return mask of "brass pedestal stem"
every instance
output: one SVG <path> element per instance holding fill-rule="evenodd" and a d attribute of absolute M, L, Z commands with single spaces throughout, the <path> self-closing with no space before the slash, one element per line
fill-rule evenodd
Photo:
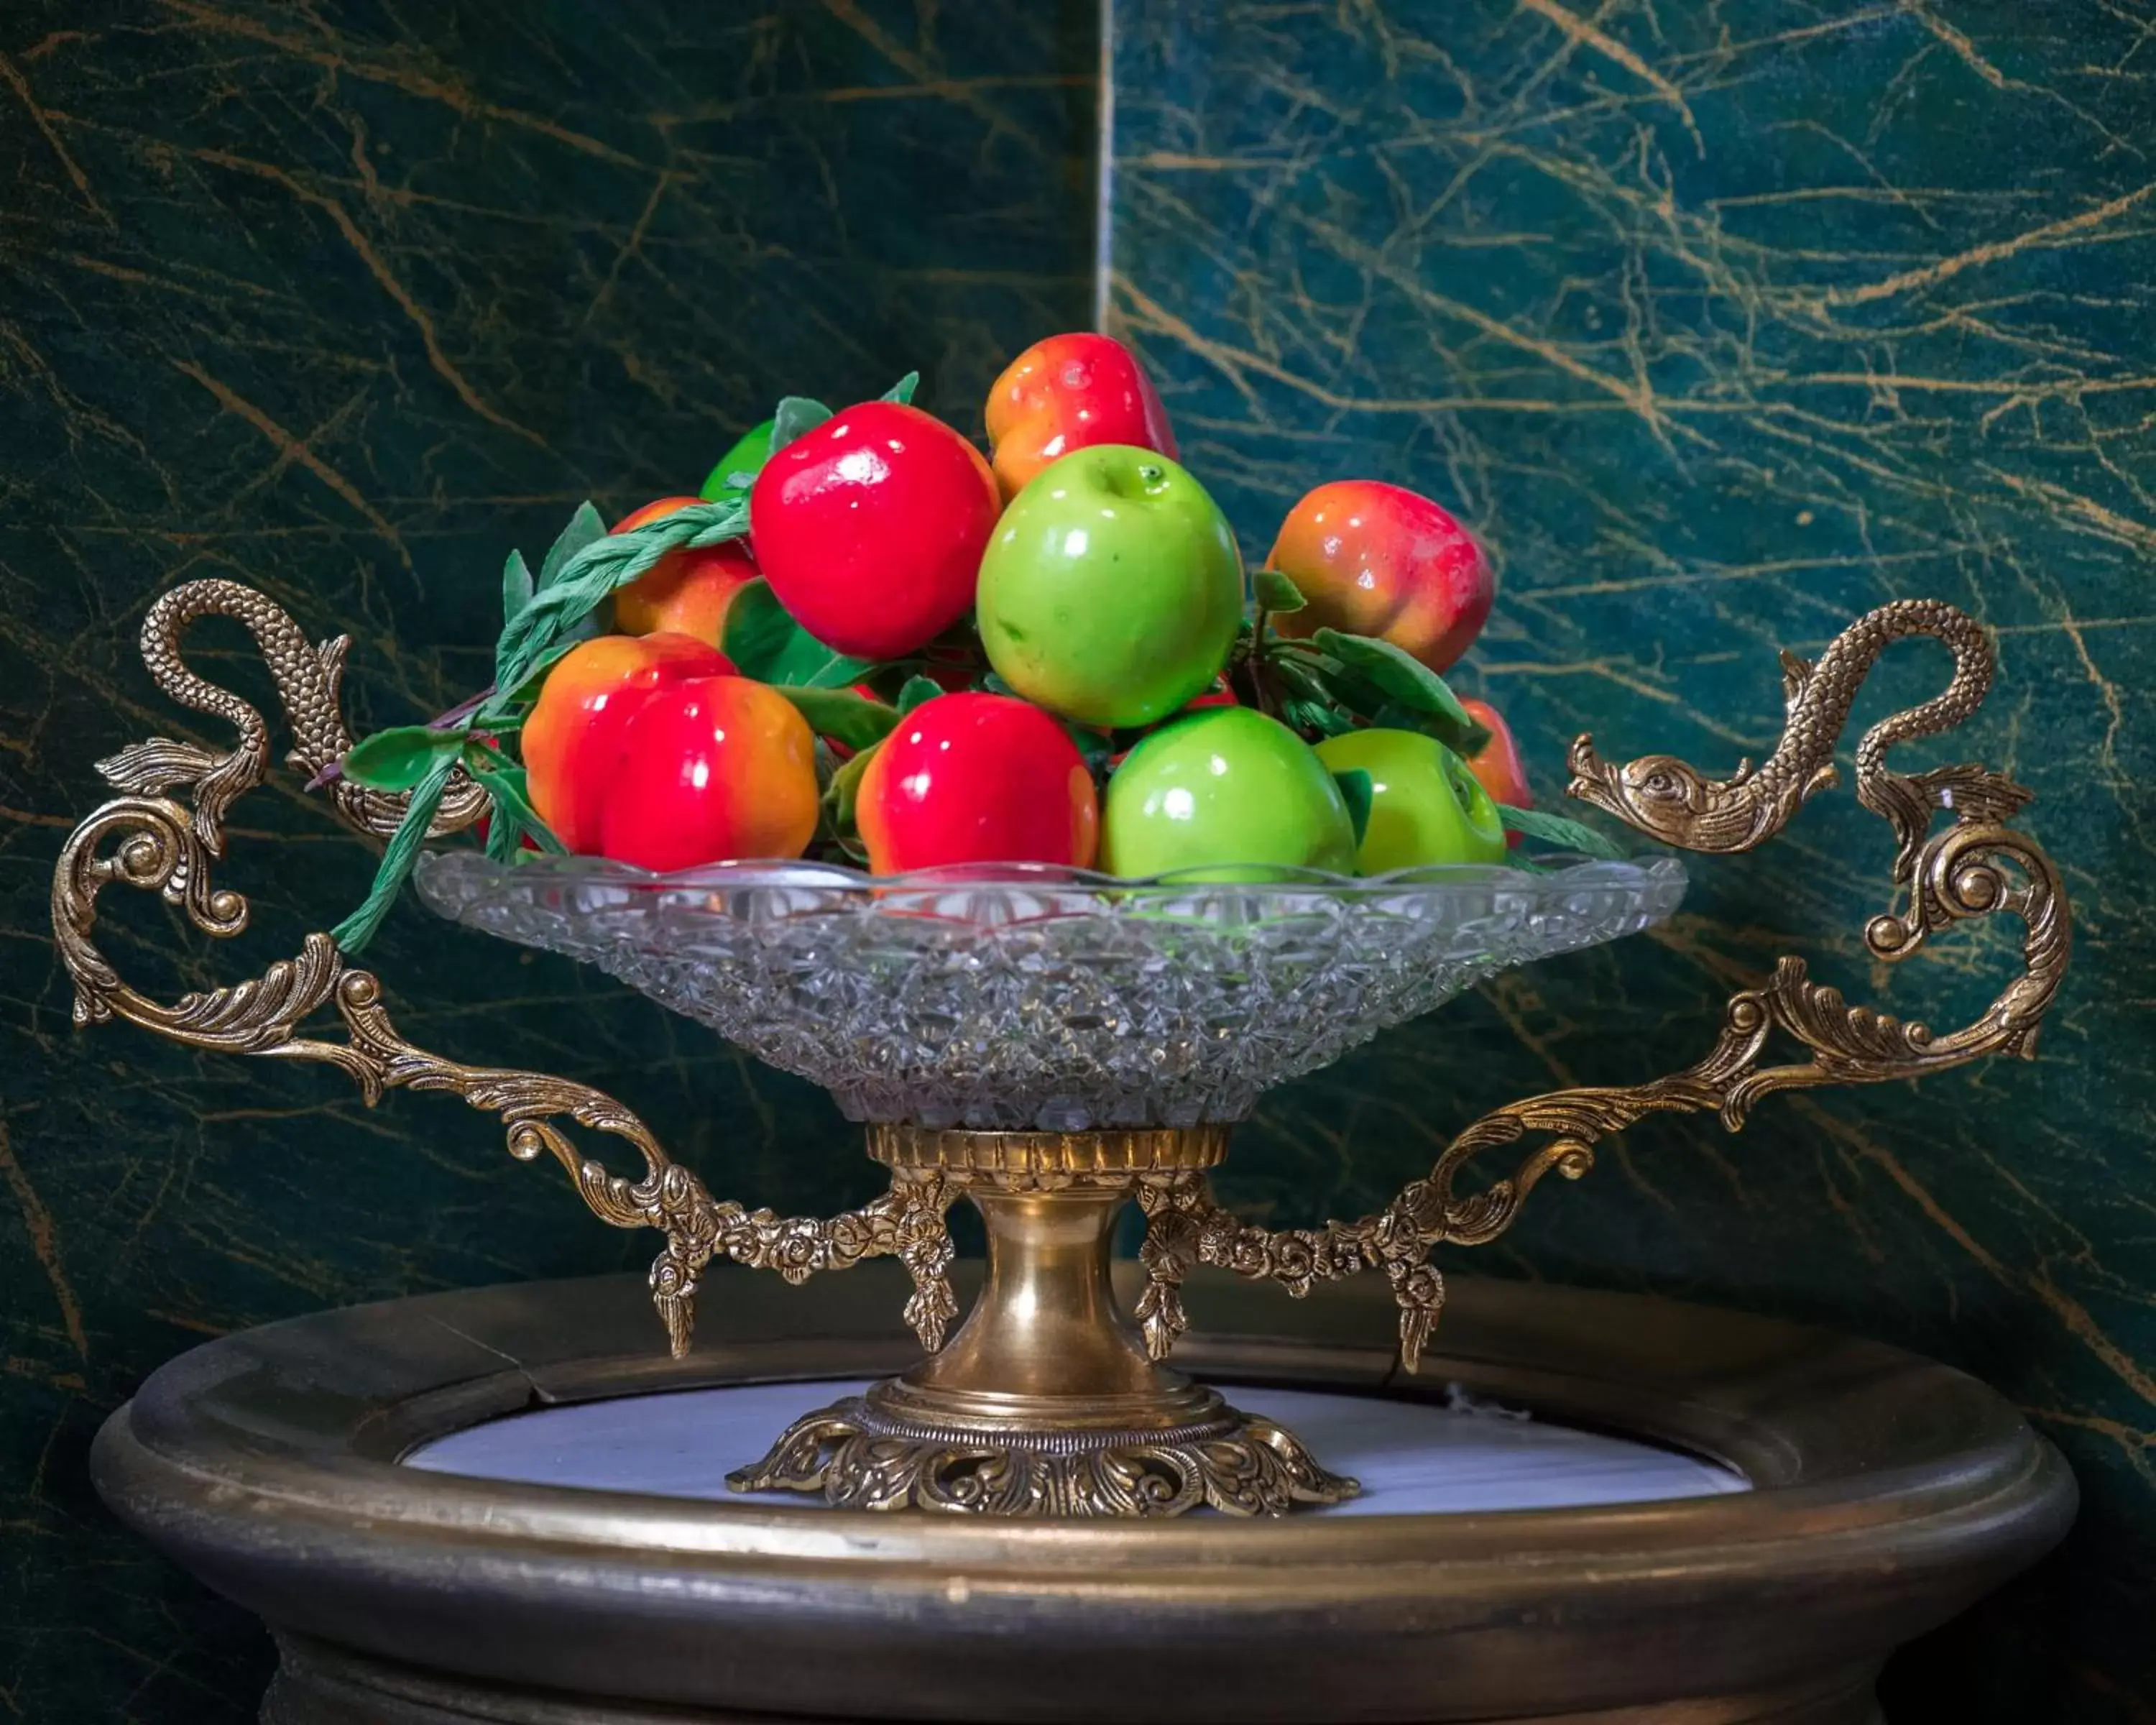
<path fill-rule="evenodd" d="M 877 1405 L 955 1425 L 1040 1425 L 1061 1430 L 1152 1430 L 1189 1423 L 1219 1399 L 1189 1387 L 1179 1375 L 1154 1365 L 1116 1305 L 1108 1276 L 1114 1220 L 1133 1194 L 1129 1185 L 1051 1191 L 1017 1191 L 973 1187 L 967 1194 L 988 1224 L 988 1260 L 986 1283 L 974 1307 L 953 1340 L 877 1396 Z"/>
<path fill-rule="evenodd" d="M 1295 1503 L 1335 1503 L 1357 1493 L 1357 1483 L 1324 1470 L 1291 1434 L 1156 1363 L 1116 1303 L 1108 1276 L 1114 1221 L 1145 1175 L 1195 1172 L 1219 1161 L 1224 1129 L 1063 1134 L 952 1132 L 872 1127 L 872 1155 L 970 1199 L 988 1225 L 988 1272 L 973 1311 L 950 1343 L 904 1374 L 797 1420 L 760 1463 L 730 1476 L 734 1489 L 811 1491 L 842 1507 L 886 1509 L 906 1507 L 1010 1515 L 1175 1515 L 1204 1503 L 1235 1513 L 1280 1513 Z"/>

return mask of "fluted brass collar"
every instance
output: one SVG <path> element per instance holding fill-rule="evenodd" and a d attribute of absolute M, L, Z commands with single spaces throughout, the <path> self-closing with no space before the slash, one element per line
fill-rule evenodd
<path fill-rule="evenodd" d="M 941 1129 L 898 1123 L 875 1123 L 867 1127 L 869 1153 L 875 1161 L 893 1168 L 1003 1177 L 1109 1175 L 1201 1170 L 1214 1167 L 1224 1158 L 1230 1127 L 1223 1122 L 1180 1128 L 1109 1129 L 1073 1132 Z"/>

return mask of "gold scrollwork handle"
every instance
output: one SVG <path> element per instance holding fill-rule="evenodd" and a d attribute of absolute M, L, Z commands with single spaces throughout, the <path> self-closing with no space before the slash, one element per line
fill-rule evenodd
<path fill-rule="evenodd" d="M 251 705 L 192 672 L 180 656 L 181 635 L 203 616 L 234 617 L 249 629 L 268 662 L 295 741 L 289 759 L 311 775 L 340 758 L 351 744 L 336 699 L 347 639 L 311 644 L 282 609 L 251 588 L 209 579 L 174 588 L 151 608 L 142 628 L 143 656 L 161 689 L 182 704 L 234 724 L 239 742 L 224 756 L 197 743 L 153 737 L 99 764 L 118 795 L 85 819 L 68 838 L 56 870 L 52 901 L 56 943 L 74 985 L 74 1022 L 85 1026 L 120 1018 L 193 1048 L 332 1064 L 351 1076 L 370 1106 L 392 1088 L 445 1091 L 502 1119 L 511 1154 L 526 1161 L 550 1153 L 568 1173 L 592 1212 L 613 1226 L 654 1228 L 666 1241 L 649 1274 L 654 1300 L 676 1356 L 687 1349 L 700 1279 L 714 1257 L 774 1271 L 791 1282 L 880 1255 L 898 1255 L 914 1279 L 906 1317 L 930 1350 L 939 1348 L 957 1308 L 947 1276 L 953 1255 L 944 1214 L 954 1195 L 933 1172 L 895 1170 L 892 1189 L 867 1205 L 830 1219 L 790 1218 L 713 1199 L 694 1173 L 670 1159 L 641 1119 L 601 1091 L 536 1072 L 465 1065 L 413 1045 L 394 1029 L 373 973 L 348 966 L 326 933 L 309 934 L 297 957 L 276 961 L 257 978 L 162 1004 L 128 986 L 93 941 L 98 892 L 111 882 L 161 894 L 209 935 L 230 938 L 248 925 L 246 899 L 211 882 L 229 807 L 264 778 L 271 763 L 268 726 Z M 383 836 L 397 829 L 406 798 L 339 782 L 331 787 L 339 815 L 357 829 Z M 578 1153 L 564 1122 L 626 1141 L 642 1158 L 642 1176 L 626 1178 Z M 460 774 L 452 782 L 431 831 L 454 832 L 485 812 L 484 792 Z M 341 1040 L 304 1034 L 304 1022 L 330 1008 L 341 1022 Z M 191 808 L 164 793 L 185 787 Z"/>
<path fill-rule="evenodd" d="M 1877 959 L 1898 963 L 1949 925 L 2003 912 L 2023 923 L 2022 968 L 1978 1019 L 1948 1034 L 1845 1001 L 1838 990 L 1811 981 L 1801 957 L 1782 957 L 1767 983 L 1731 997 L 1714 1046 L 1694 1065 L 1640 1086 L 1568 1089 L 1507 1104 L 1476 1121 L 1451 1140 L 1429 1176 L 1409 1184 L 1385 1210 L 1354 1222 L 1281 1232 L 1243 1224 L 1215 1204 L 1202 1174 L 1158 1176 L 1140 1191 L 1149 1230 L 1142 1253 L 1149 1281 L 1140 1312 L 1155 1357 L 1164 1354 L 1183 1327 L 1178 1287 L 1190 1265 L 1203 1263 L 1279 1282 L 1297 1296 L 1317 1282 L 1382 1267 L 1399 1304 L 1402 1360 L 1414 1370 L 1444 1301 L 1444 1283 L 1428 1255 L 1439 1243 L 1483 1244 L 1507 1230 L 1531 1189 L 1551 1171 L 1576 1179 L 1591 1168 L 1594 1143 L 1653 1113 L 1712 1111 L 1733 1132 L 1761 1098 L 1776 1091 L 1907 1079 L 2000 1053 L 2028 1056 L 2068 964 L 2071 918 L 2057 870 L 2035 841 L 2006 824 L 2032 793 L 1996 772 L 1969 763 L 1901 776 L 1885 766 L 1892 746 L 1957 726 L 1981 704 L 1994 671 L 1990 640 L 1972 618 L 1943 602 L 1909 599 L 1875 609 L 1837 637 L 1815 664 L 1784 654 L 1786 723 L 1777 748 L 1756 770 L 1748 761 L 1719 781 L 1666 754 L 1609 765 L 1583 735 L 1572 747 L 1570 792 L 1650 837 L 1696 852 L 1742 854 L 1772 839 L 1810 795 L 1835 782 L 1834 748 L 1862 683 L 1886 646 L 1912 634 L 1941 639 L 1954 655 L 1954 675 L 1941 695 L 1872 726 L 1856 750 L 1858 801 L 1891 824 L 1897 843 L 1890 876 L 1900 906 L 1869 921 L 1863 938 Z M 1454 1189 L 1458 1172 L 1480 1150 L 1539 1139 L 1514 1173 L 1464 1196 Z M 1789 1064 L 1761 1065 L 1775 1030 L 1799 1044 L 1804 1057 Z M 1941 809 L 1951 822 L 1931 831 Z"/>
<path fill-rule="evenodd" d="M 142 656 L 160 690 L 177 703 L 230 723 L 239 734 L 236 747 L 224 756 L 199 744 L 157 737 L 126 747 L 98 763 L 100 772 L 116 790 L 148 798 L 183 787 L 190 791 L 193 828 L 211 857 L 222 856 L 223 819 L 232 803 L 265 779 L 272 762 L 269 726 L 251 703 L 198 675 L 185 662 L 180 645 L 189 626 L 203 617 L 229 617 L 247 627 L 270 671 L 294 738 L 286 762 L 313 778 L 341 760 L 353 742 L 341 716 L 340 691 L 350 637 L 312 643 L 284 610 L 260 593 L 230 580 L 205 579 L 186 583 L 160 596 L 146 615 L 140 638 Z M 386 838 L 397 830 L 409 797 L 370 789 L 339 778 L 328 787 L 337 815 L 356 830 Z M 444 836 L 473 824 L 489 806 L 484 790 L 459 768 L 453 773 L 429 835 Z"/>

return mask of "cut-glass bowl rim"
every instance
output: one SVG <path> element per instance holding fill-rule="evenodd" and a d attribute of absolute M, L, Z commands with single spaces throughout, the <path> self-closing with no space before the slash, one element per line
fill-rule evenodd
<path fill-rule="evenodd" d="M 783 859 L 734 860 L 662 873 L 603 857 L 582 855 L 531 856 L 506 865 L 470 850 L 435 850 L 422 855 L 420 868 L 428 872 L 444 868 L 536 882 L 541 879 L 656 891 L 725 891 L 762 886 L 832 890 L 875 897 L 927 892 L 1041 892 L 1117 902 L 1132 895 L 1165 891 L 1197 894 L 1286 891 L 1348 899 L 1503 888 L 1543 893 L 1598 884 L 1682 879 L 1686 872 L 1678 857 L 1664 852 L 1608 860 L 1566 853 L 1539 853 L 1532 868 L 1513 863 L 1422 865 L 1373 875 L 1349 875 L 1291 865 L 1252 865 L 1181 870 L 1144 876 L 1118 876 L 1092 870 L 1042 863 L 969 863 L 876 875 L 844 864 Z"/>
<path fill-rule="evenodd" d="M 877 876 L 844 865 L 771 860 L 726 863 L 664 875 L 588 856 L 503 863 L 462 848 L 429 855 L 418 872 L 419 897 L 443 916 L 499 937 L 592 963 L 780 1067 L 829 1087 L 849 1117 L 983 1129 L 1068 1131 L 1245 1118 L 1261 1093 L 1502 969 L 1638 932 L 1672 915 L 1688 883 L 1679 859 L 1555 860 L 1552 867 L 1445 864 L 1363 878 L 1301 869 L 1266 869 L 1264 880 L 1221 882 L 1207 870 L 1134 879 L 1046 865 L 973 865 Z"/>

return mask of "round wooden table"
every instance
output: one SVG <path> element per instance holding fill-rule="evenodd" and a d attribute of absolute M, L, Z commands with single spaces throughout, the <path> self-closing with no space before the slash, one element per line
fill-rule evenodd
<path fill-rule="evenodd" d="M 793 1287 L 721 1271 L 711 1281 L 693 1352 L 670 1360 L 638 1278 L 538 1283 L 400 1301 L 293 1321 L 208 1343 L 164 1367 L 104 1428 L 94 1457 L 99 1487 L 121 1517 L 208 1584 L 269 1620 L 283 1655 L 264 1713 L 270 1725 L 681 1725 L 681 1721 L 908 1720 L 1268 1725 L 1506 1719 L 1584 1725 L 1819 1725 L 1873 1719 L 1872 1678 L 1892 1649 L 1941 1622 L 2056 1543 L 2074 1514 L 2075 1486 L 2058 1454 L 1981 1384 L 1906 1353 L 1774 1322 L 1628 1296 L 1460 1278 L 1420 1375 L 1397 1372 L 1392 1306 L 1382 1286 L 1333 1283 L 1302 1302 L 1209 1275 L 1190 1283 L 1194 1327 L 1174 1363 L 1281 1417 L 1366 1489 L 1353 1502 L 1279 1521 L 1016 1522 L 831 1510 L 810 1499 L 731 1495 L 722 1481 L 794 1414 L 911 1358 L 891 1265 Z"/>

